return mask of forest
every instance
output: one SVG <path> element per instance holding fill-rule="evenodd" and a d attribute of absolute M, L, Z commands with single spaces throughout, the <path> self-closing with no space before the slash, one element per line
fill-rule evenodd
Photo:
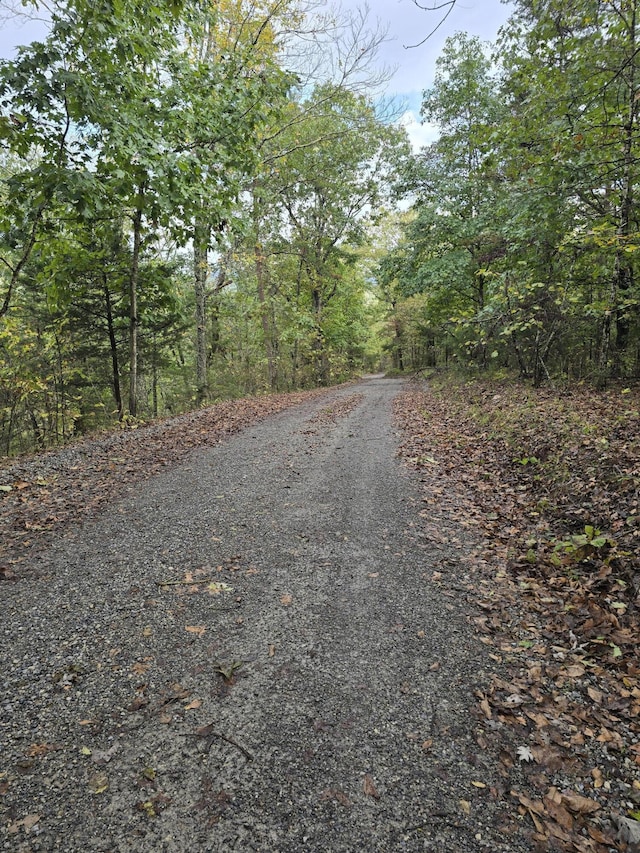
<path fill-rule="evenodd" d="M 421 117 L 438 128 L 438 141 L 414 153 L 400 121 L 402 107 L 385 97 L 385 73 L 375 61 L 385 33 L 362 11 L 337 11 L 306 0 L 60 0 L 52 6 L 50 34 L 0 64 L 0 455 L 9 456 L 50 447 L 99 428 L 137 423 L 235 397 L 331 385 L 365 371 L 408 372 L 447 366 L 481 375 L 516 376 L 533 385 L 585 382 L 596 387 L 634 382 L 640 372 L 638 181 L 639 51 L 637 41 L 638 0 L 521 0 L 493 46 L 461 32 L 446 41 L 432 86 L 424 90 Z"/>

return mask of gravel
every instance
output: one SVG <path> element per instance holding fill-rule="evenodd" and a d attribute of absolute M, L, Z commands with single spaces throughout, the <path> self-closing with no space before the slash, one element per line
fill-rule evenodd
<path fill-rule="evenodd" d="M 488 851 L 506 853 L 533 849 L 514 829 L 513 808 L 502 800 L 494 757 L 477 748 L 474 689 L 487 675 L 486 651 L 468 622 L 467 605 L 451 591 L 463 569 L 453 550 L 429 542 L 419 528 L 420 495 L 414 478 L 399 460 L 390 407 L 403 382 L 375 377 L 275 415 L 155 476 L 80 528 L 71 529 L 33 557 L 33 572 L 0 590 L 3 597 L 0 714 L 0 850 L 21 851 L 280 851 Z"/>

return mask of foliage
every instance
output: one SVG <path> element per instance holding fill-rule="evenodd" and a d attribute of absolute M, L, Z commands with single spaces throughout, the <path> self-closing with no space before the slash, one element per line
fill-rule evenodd
<path fill-rule="evenodd" d="M 379 121 L 360 89 L 379 40 L 351 21 L 331 22 L 294 0 L 255 4 L 242 0 L 214 3 L 161 1 L 151 8 L 137 0 L 89 2 L 59 0 L 52 8 L 50 36 L 20 49 L 15 60 L 0 62 L 0 233 L 0 321 L 3 331 L 0 359 L 3 376 L 23 379 L 4 391 L 3 452 L 11 453 L 48 445 L 109 422 L 112 417 L 135 419 L 182 409 L 220 395 L 333 381 L 360 366 L 367 336 L 362 281 L 353 273 L 352 246 L 362 241 L 366 217 L 377 196 L 396 132 Z M 286 63 L 295 57 L 290 44 L 303 34 L 334 58 L 315 79 L 294 74 Z M 255 264 L 258 222 L 270 230 L 269 261 L 282 286 L 266 285 Z M 353 183 L 342 187 L 331 161 L 343 148 Z M 313 235 L 315 208 L 321 192 L 325 197 L 324 220 Z M 41 339 L 49 360 L 31 359 L 32 339 Z M 283 198 L 296 214 L 281 234 L 277 217 L 289 215 Z M 185 252 L 194 251 L 189 272 Z"/>
<path fill-rule="evenodd" d="M 638 208 L 634 190 L 638 174 L 638 52 L 636 47 L 637 3 L 633 0 L 610 3 L 586 0 L 568 4 L 522 2 L 501 35 L 493 67 L 478 42 L 461 34 L 449 40 L 440 59 L 434 88 L 424 93 L 423 115 L 440 126 L 440 140 L 420 153 L 406 170 L 400 190 L 414 195 L 414 218 L 407 224 L 402 241 L 381 269 L 381 276 L 404 297 L 417 293 L 427 294 L 430 327 L 435 328 L 438 362 L 444 359 L 445 348 L 454 344 L 457 360 L 482 367 L 514 365 L 537 385 L 559 374 L 604 382 L 615 376 L 632 376 L 638 373 Z"/>

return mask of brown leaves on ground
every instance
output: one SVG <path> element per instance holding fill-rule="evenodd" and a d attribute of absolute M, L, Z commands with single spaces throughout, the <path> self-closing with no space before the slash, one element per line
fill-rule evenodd
<path fill-rule="evenodd" d="M 379 799 L 380 795 L 376 787 L 375 783 L 373 779 L 370 774 L 365 774 L 363 782 L 363 791 L 365 795 L 370 797 L 374 799 Z"/>
<path fill-rule="evenodd" d="M 275 395 L 223 402 L 202 410 L 130 429 L 123 429 L 77 442 L 68 447 L 25 460 L 1 460 L 0 467 L 0 579 L 17 578 L 31 550 L 47 541 L 58 530 L 87 518 L 140 482 L 181 461 L 195 448 L 215 446 L 227 437 L 268 416 L 326 393 L 326 389 Z"/>
<path fill-rule="evenodd" d="M 444 554 L 443 565 L 456 565 L 462 576 L 452 579 L 458 592 L 475 598 L 478 608 L 472 622 L 501 672 L 477 691 L 480 747 L 500 755 L 498 770 L 522 817 L 529 822 L 537 849 L 602 853 L 613 849 L 632 852 L 627 832 L 616 831 L 624 820 L 636 824 L 640 814 L 640 668 L 637 645 L 640 634 L 640 417 L 640 393 L 623 389 L 596 392 L 580 387 L 560 393 L 505 383 L 450 381 L 432 390 L 415 387 L 397 400 L 396 413 L 404 433 L 403 453 L 420 472 L 424 487 L 422 512 L 426 537 Z M 471 550 L 465 550 L 459 527 L 468 528 Z M 436 571 L 430 580 L 443 585 L 447 577 Z"/>
<path fill-rule="evenodd" d="M 304 432 L 311 434 L 315 433 L 320 429 L 337 424 L 340 419 L 348 416 L 354 409 L 358 407 L 364 398 L 364 395 L 360 393 L 355 393 L 334 402 L 330 405 L 321 409 L 309 422 L 310 428 Z"/>

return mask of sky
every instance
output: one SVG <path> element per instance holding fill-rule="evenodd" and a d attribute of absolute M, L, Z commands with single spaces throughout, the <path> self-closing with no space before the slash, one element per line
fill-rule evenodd
<path fill-rule="evenodd" d="M 494 42 L 500 28 L 514 11 L 511 3 L 498 0 L 457 0 L 448 16 L 443 22 L 448 7 L 438 10 L 422 10 L 411 0 L 368 0 L 371 20 L 388 29 L 388 39 L 380 50 L 380 60 L 396 70 L 389 84 L 388 91 L 405 101 L 408 107 L 402 119 L 415 149 L 434 141 L 437 135 L 435 128 L 421 124 L 419 114 L 423 91 L 433 84 L 436 61 L 447 38 L 460 31 L 479 37 L 483 41 Z M 436 7 L 443 5 L 443 0 L 419 0 L 421 7 Z M 441 26 L 422 45 L 414 47 L 432 32 L 442 20 Z M 362 6 L 357 0 L 346 0 L 345 7 Z"/>
<path fill-rule="evenodd" d="M 419 113 L 423 90 L 433 83 L 435 63 L 446 38 L 459 31 L 474 35 L 486 41 L 494 41 L 501 26 L 505 23 L 512 11 L 511 3 L 500 0 L 455 0 L 451 11 L 437 31 L 422 44 L 413 48 L 434 30 L 445 16 L 448 7 L 444 0 L 418 0 L 423 10 L 412 0 L 341 0 L 345 9 L 368 6 L 370 26 L 388 29 L 387 38 L 380 50 L 379 59 L 382 64 L 395 70 L 388 84 L 388 92 L 407 104 L 402 120 L 415 149 L 436 139 L 435 128 L 420 124 Z M 16 46 L 42 37 L 46 32 L 41 22 L 25 20 L 23 16 L 8 18 L 5 11 L 0 17 L 0 58 L 11 58 Z M 439 11 L 430 8 L 444 5 Z M 5 1 L 0 6 L 5 8 L 9 4 Z"/>

